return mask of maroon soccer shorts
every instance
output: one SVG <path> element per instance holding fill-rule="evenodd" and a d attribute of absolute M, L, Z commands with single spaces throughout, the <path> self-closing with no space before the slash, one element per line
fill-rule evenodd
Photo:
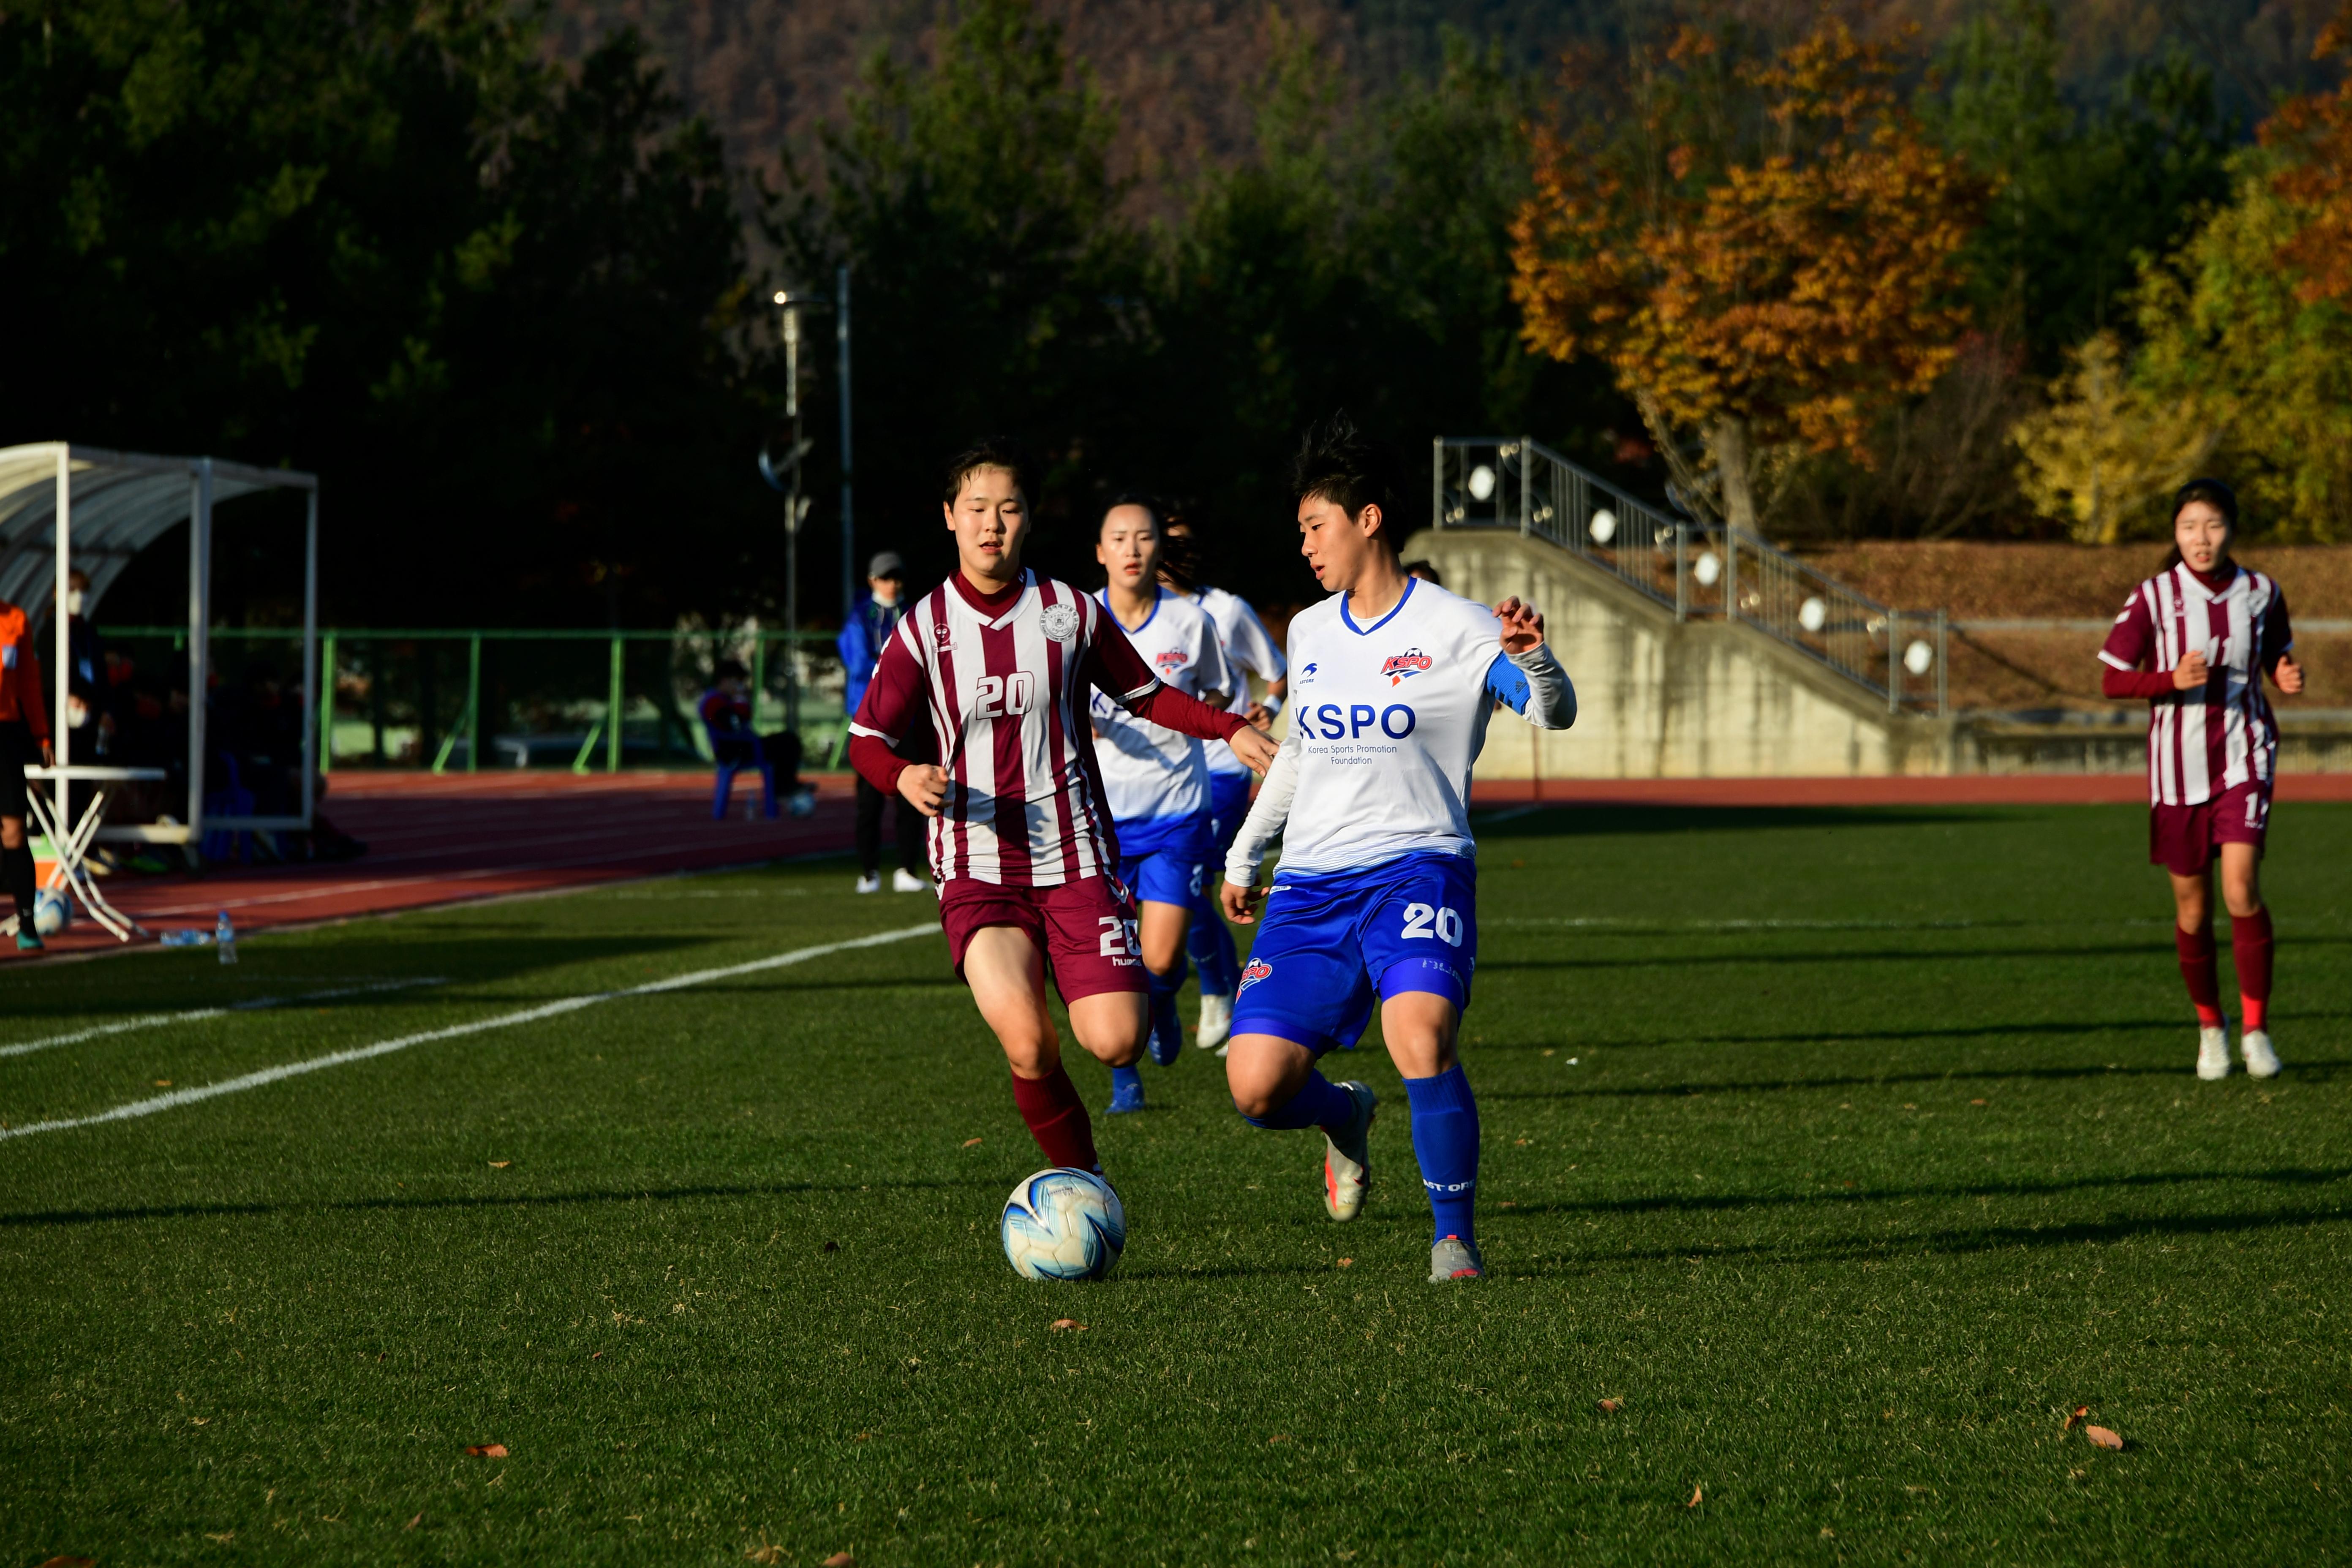
<path fill-rule="evenodd" d="M 2178 876 L 2201 876 L 2217 858 L 2220 846 L 2229 843 L 2252 844 L 2259 858 L 2263 852 L 2271 798 L 2271 781 L 2257 780 L 2234 786 L 2201 804 L 2191 805 L 2157 805 L 2151 808 L 2150 860 Z"/>
<path fill-rule="evenodd" d="M 1024 931 L 1048 958 L 1055 984 L 1066 1004 L 1087 996 L 1113 992 L 1145 993 L 1150 985 L 1135 937 L 1136 909 L 1123 888 L 1108 879 L 1098 877 L 1047 887 L 1007 886 L 962 878 L 945 882 L 940 901 L 941 919 L 958 978 L 962 979 L 964 957 L 972 934 L 988 926 L 1010 926 Z"/>

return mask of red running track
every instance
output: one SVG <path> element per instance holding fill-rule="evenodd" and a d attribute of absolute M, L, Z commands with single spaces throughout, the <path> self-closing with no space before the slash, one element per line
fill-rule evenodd
<path fill-rule="evenodd" d="M 364 858 L 338 865 L 215 867 L 200 875 L 106 878 L 100 887 L 111 903 L 152 933 L 186 927 L 210 931 L 224 909 L 240 931 L 303 924 L 499 896 L 544 891 L 846 849 L 853 840 L 854 806 L 849 775 L 819 776 L 817 809 L 809 818 L 745 819 L 740 779 L 726 822 L 710 818 L 710 774 L 643 773 L 585 776 L 519 772 L 467 775 L 343 773 L 334 775 L 325 808 L 336 826 L 368 844 Z M 50 944 L 54 952 L 103 951 L 119 945 L 92 921 L 81 921 Z"/>
<path fill-rule="evenodd" d="M 744 820 L 740 788 L 729 821 L 709 818 L 710 776 L 704 773 L 595 774 L 502 773 L 465 775 L 348 773 L 334 774 L 328 810 L 337 826 L 370 845 L 364 858 L 340 866 L 219 867 L 200 875 L 106 879 L 107 897 L 150 931 L 210 927 L 224 908 L 240 930 L 267 929 L 842 850 L 851 846 L 854 809 L 848 774 L 818 776 L 819 805 L 812 817 Z M 1486 807 L 1538 803 L 1594 806 L 1777 806 L 2138 803 L 2146 799 L 2142 776 L 2032 774 L 1927 777 L 1492 781 L 1474 786 L 1474 802 Z M 2352 800 L 2352 774 L 2305 774 L 2282 777 L 2277 796 L 2283 802 Z M 50 944 L 56 952 L 118 950 L 118 943 L 84 920 Z"/>

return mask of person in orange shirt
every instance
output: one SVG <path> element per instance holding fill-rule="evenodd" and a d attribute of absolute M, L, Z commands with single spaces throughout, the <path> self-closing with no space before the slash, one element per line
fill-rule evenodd
<path fill-rule="evenodd" d="M 24 768 L 33 763 L 50 765 L 54 758 L 48 719 L 42 691 L 42 673 L 25 612 L 14 605 L 0 600 L 0 883 L 13 900 L 17 916 L 17 951 L 38 951 L 45 946 L 34 924 L 36 886 L 34 862 L 26 834 L 27 796 Z"/>

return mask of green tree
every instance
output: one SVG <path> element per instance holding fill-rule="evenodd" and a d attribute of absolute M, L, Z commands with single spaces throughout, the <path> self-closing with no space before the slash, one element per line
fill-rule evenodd
<path fill-rule="evenodd" d="M 329 613 L 343 619 L 643 617 L 710 592 L 706 579 L 758 517 L 756 365 L 730 346 L 724 328 L 743 275 L 730 197 L 709 133 L 681 119 L 632 37 L 615 38 L 571 80 L 540 65 L 529 19 L 500 0 L 50 0 L 0 15 L 0 286 L 44 308 L 22 313 L 17 350 L 40 371 L 0 383 L 0 439 L 63 436 L 91 444 L 228 456 L 312 468 L 324 476 Z M 757 597 L 758 572 L 717 572 L 736 597 Z M 614 536 L 628 528 L 643 541 L 619 556 Z"/>
<path fill-rule="evenodd" d="M 1964 258 L 1979 318 L 1990 328 L 2022 339 L 2036 367 L 2053 371 L 2066 348 L 2127 316 L 2140 257 L 2174 246 L 2197 210 L 2229 195 L 2228 155 L 2238 136 L 2216 109 L 2211 71 L 2176 47 L 2126 72 L 2105 106 L 2085 112 L 2067 100 L 2057 77 L 2062 41 L 2055 10 L 2048 0 L 2000 0 L 1953 33 L 1937 55 L 1939 86 L 1920 95 L 1921 119 L 1941 141 L 1998 183 L 1993 201 Z"/>

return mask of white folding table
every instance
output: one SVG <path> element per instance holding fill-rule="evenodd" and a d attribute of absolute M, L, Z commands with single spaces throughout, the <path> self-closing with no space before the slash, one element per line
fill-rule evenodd
<path fill-rule="evenodd" d="M 66 788 L 59 787 L 54 805 L 38 790 L 28 791 L 28 802 L 34 821 L 51 844 L 57 865 L 50 885 L 79 900 L 92 919 L 124 943 L 145 931 L 112 907 L 100 889 L 87 864 L 88 850 L 103 818 L 104 792 L 97 789 L 79 822 L 69 826 L 62 820 L 69 796 Z M 163 769 L 73 764 L 49 767 L 27 765 L 23 770 L 27 780 L 67 785 L 73 783 L 109 784 L 161 780 L 167 776 Z"/>

